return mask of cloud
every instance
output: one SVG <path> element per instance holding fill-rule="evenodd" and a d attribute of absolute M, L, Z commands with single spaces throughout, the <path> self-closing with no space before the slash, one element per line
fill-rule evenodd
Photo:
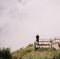
<path fill-rule="evenodd" d="M 59 17 L 60 13 L 60 3 L 59 5 L 60 1 L 58 0 L 0 0 L 0 33 L 1 31 L 0 36 L 0 42 L 2 43 L 1 46 L 4 47 L 2 46 L 6 47 L 10 47 L 13 49 L 11 50 L 16 50 L 16 49 L 26 45 L 27 44 L 28 44 L 34 41 L 35 40 L 35 36 L 37 33 L 41 35 L 40 36 L 45 38 L 47 37 L 56 36 L 60 35 L 60 31 L 59 33 L 60 27 L 59 28 L 60 22 L 60 15 Z"/>

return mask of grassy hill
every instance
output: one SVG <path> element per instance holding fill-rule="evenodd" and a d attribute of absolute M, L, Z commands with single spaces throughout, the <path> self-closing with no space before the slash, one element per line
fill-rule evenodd
<path fill-rule="evenodd" d="M 32 43 L 31 45 L 26 46 L 28 47 L 22 48 L 21 49 L 14 52 L 12 52 L 13 59 L 60 59 L 60 49 L 58 50 L 52 49 L 48 48 L 50 49 L 45 48 L 41 48 L 36 51 L 35 50 L 33 46 L 32 47 Z"/>

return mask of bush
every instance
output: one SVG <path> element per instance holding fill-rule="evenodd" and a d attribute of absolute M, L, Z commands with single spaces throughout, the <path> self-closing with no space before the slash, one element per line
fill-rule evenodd
<path fill-rule="evenodd" d="M 0 50 L 0 59 L 12 59 L 12 56 L 10 52 L 10 49 L 8 48 L 5 49 L 5 48 L 1 49 Z"/>

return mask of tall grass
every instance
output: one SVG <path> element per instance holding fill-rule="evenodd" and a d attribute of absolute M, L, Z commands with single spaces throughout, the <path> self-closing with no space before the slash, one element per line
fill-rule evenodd
<path fill-rule="evenodd" d="M 16 58 L 13 59 L 60 59 L 60 50 L 55 50 L 50 48 L 46 49 L 47 48 L 41 48 L 36 51 L 35 51 L 33 46 L 30 45 L 25 48 L 23 48 L 13 53 L 12 55 L 16 57 Z"/>

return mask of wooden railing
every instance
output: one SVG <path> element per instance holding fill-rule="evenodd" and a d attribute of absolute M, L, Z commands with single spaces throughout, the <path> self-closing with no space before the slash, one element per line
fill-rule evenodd
<path fill-rule="evenodd" d="M 58 39 L 54 39 L 55 40 L 44 41 L 34 42 L 34 47 L 37 48 L 42 48 L 40 47 L 48 48 L 52 48 L 52 45 L 55 45 L 56 43 L 57 42 L 58 45 L 59 42 L 60 40 Z M 58 40 L 59 40 L 58 43 L 57 40 Z"/>

